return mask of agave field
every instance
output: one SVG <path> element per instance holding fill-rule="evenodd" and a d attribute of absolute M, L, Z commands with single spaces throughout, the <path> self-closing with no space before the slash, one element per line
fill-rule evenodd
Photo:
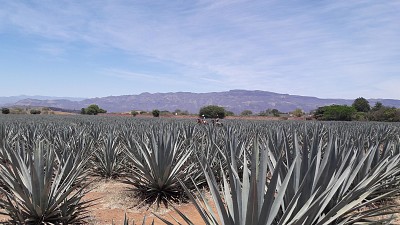
<path fill-rule="evenodd" d="M 395 224 L 400 188 L 400 123 L 287 121 L 260 121 L 226 120 L 223 127 L 196 124 L 193 120 L 165 118 L 126 118 L 99 116 L 3 115 L 0 120 L 0 213 L 7 216 L 9 224 L 88 224 L 92 206 L 102 199 L 88 199 L 84 197 L 91 191 L 90 185 L 97 180 L 123 182 L 138 201 L 137 207 L 153 210 L 159 224 L 291 225 L 366 224 Z M 181 203 L 190 203 L 200 216 L 202 222 L 196 221 L 176 206 Z M 160 207 L 170 207 L 178 216 L 168 218 L 160 216 L 156 210 Z M 138 224 L 153 223 L 148 217 Z M 124 224 L 132 224 L 126 217 Z"/>

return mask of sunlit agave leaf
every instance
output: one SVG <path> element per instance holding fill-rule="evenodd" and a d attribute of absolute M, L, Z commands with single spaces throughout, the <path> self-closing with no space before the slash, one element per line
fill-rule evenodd
<path fill-rule="evenodd" d="M 26 221 L 30 221 L 33 223 L 58 223 L 81 222 L 85 217 L 85 210 L 92 202 L 80 201 L 85 192 L 83 187 L 79 188 L 73 185 L 76 179 L 84 174 L 84 161 L 79 162 L 75 161 L 76 167 L 71 171 L 67 171 L 65 166 L 56 161 L 55 152 L 50 146 L 41 142 L 33 144 L 32 155 L 27 157 L 27 162 L 23 160 L 18 152 L 12 149 L 8 149 L 9 160 L 12 164 L 1 163 L 0 178 L 10 192 L 8 192 L 1 188 L 3 193 L 7 195 L 7 200 L 0 200 L 0 204 L 7 210 L 6 214 L 12 218 L 11 223 L 20 223 Z M 72 160 L 71 156 L 68 160 Z"/>
<path fill-rule="evenodd" d="M 319 136 L 312 132 L 312 141 L 304 140 L 305 136 L 300 134 L 302 145 L 290 143 L 292 140 L 300 142 L 296 137 L 292 136 L 288 139 L 280 138 L 284 144 L 268 144 L 269 147 L 282 146 L 289 149 L 284 150 L 289 156 L 285 154 L 276 163 L 272 163 L 271 158 L 280 158 L 275 155 L 280 154 L 278 150 L 268 151 L 273 156 L 266 160 L 269 170 L 273 172 L 271 180 L 266 184 L 268 196 L 263 200 L 262 209 L 258 219 L 255 212 L 257 207 L 252 206 L 248 207 L 250 203 L 259 204 L 259 198 L 250 200 L 251 194 L 256 188 L 257 180 L 262 180 L 262 178 L 253 179 L 252 175 L 259 174 L 260 169 L 254 169 L 263 159 L 252 158 L 260 154 L 253 154 L 251 159 L 251 172 L 247 172 L 247 164 L 245 159 L 243 162 L 242 179 L 237 182 L 239 178 L 237 169 L 231 165 L 226 167 L 222 177 L 223 179 L 222 192 L 220 192 L 207 160 L 200 160 L 221 222 L 225 224 L 312 224 L 318 225 L 335 223 L 336 224 L 348 224 L 365 222 L 373 215 L 384 215 L 388 213 L 379 213 L 379 209 L 366 211 L 355 214 L 350 212 L 395 195 L 396 191 L 391 191 L 386 187 L 387 191 L 379 194 L 379 190 L 387 185 L 398 183 L 397 179 L 392 179 L 395 174 L 399 174 L 399 168 L 394 162 L 399 163 L 398 157 L 393 157 L 389 160 L 380 160 L 377 166 L 368 170 L 369 171 L 359 184 L 354 183 L 355 177 L 360 172 L 360 164 L 364 164 L 377 154 L 370 146 L 366 153 L 359 157 L 360 149 L 343 141 L 352 141 L 351 137 L 339 140 L 335 136 L 334 132 L 320 132 L 327 137 Z M 207 224 L 216 224 L 209 221 L 212 210 L 206 211 L 201 206 L 202 199 L 191 198 L 191 199 Z M 222 150 L 220 152 L 229 163 L 235 160 L 230 152 Z M 241 206 L 239 211 L 236 207 L 245 202 L 243 195 L 248 197 L 247 206 Z M 384 217 L 381 222 L 388 221 Z M 351 148 L 347 152 L 344 148 Z M 314 132 L 320 131 L 314 128 Z M 242 216 L 243 212 L 248 216 Z M 258 151 L 253 149 L 253 153 Z M 238 200 L 236 205 L 234 200 Z M 238 220 L 233 218 L 243 218 Z"/>
<path fill-rule="evenodd" d="M 185 141 L 179 133 L 174 132 L 176 127 L 164 128 L 166 130 L 159 130 L 156 128 L 151 129 L 142 139 L 131 141 L 126 140 L 125 143 L 133 143 L 124 146 L 127 148 L 128 156 L 135 169 L 128 175 L 129 179 L 125 182 L 134 186 L 133 190 L 138 191 L 147 202 L 153 202 L 157 203 L 157 208 L 161 202 L 167 204 L 168 200 L 177 201 L 183 197 L 184 192 L 177 179 L 180 178 L 189 185 L 191 175 L 199 174 L 195 167 L 188 166 L 195 170 L 190 171 L 185 169 L 186 163 L 193 151 L 193 147 L 185 145 Z M 133 145 L 133 148 L 128 147 Z"/>

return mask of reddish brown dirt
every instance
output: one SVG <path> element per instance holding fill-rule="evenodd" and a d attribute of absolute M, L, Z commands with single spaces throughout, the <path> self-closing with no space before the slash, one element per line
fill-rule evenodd
<path fill-rule="evenodd" d="M 148 209 L 148 206 L 136 207 L 140 202 L 133 194 L 129 189 L 129 185 L 123 183 L 119 181 L 114 181 L 101 181 L 93 184 L 92 189 L 85 197 L 86 200 L 99 198 L 98 203 L 90 208 L 90 216 L 87 223 L 96 225 L 105 224 L 111 224 L 113 220 L 115 224 L 123 224 L 125 211 L 130 222 L 134 221 L 140 225 L 145 215 L 146 217 L 146 224 L 150 224 L 154 220 L 155 224 L 165 224 L 152 214 L 154 213 L 174 223 L 172 216 L 181 222 L 184 222 L 174 210 L 170 206 L 168 209 L 161 205 L 159 209 L 155 209 L 155 205 Z M 193 205 L 189 203 L 185 203 L 180 205 L 174 205 L 194 222 L 194 224 L 204 224 L 200 216 Z"/>
<path fill-rule="evenodd" d="M 155 206 L 148 209 L 148 206 L 140 207 L 136 207 L 140 201 L 134 197 L 133 193 L 129 189 L 129 185 L 125 184 L 120 181 L 115 181 L 111 180 L 109 181 L 102 181 L 94 182 L 90 187 L 90 192 L 83 198 L 86 200 L 98 199 L 96 204 L 90 207 L 88 216 L 87 223 L 91 225 L 111 225 L 113 221 L 115 225 L 123 224 L 125 212 L 127 213 L 127 217 L 131 224 L 133 220 L 137 224 L 141 224 L 145 215 L 146 217 L 146 224 L 150 224 L 154 220 L 154 224 L 165 224 L 152 214 L 154 213 L 176 224 L 171 216 L 173 217 L 182 223 L 184 222 L 174 210 L 170 206 L 168 209 L 163 206 L 156 210 Z M 189 217 L 194 224 L 198 225 L 205 224 L 193 205 L 189 203 L 185 203 L 180 205 L 173 205 L 177 208 L 188 217 Z M 0 214 L 0 223 L 5 222 L 10 218 Z M 0 213 L 5 211 L 0 208 Z"/>
<path fill-rule="evenodd" d="M 115 181 L 112 180 L 108 181 L 103 181 L 93 182 L 90 187 L 90 191 L 84 198 L 85 200 L 98 199 L 97 204 L 89 208 L 89 217 L 87 220 L 87 224 L 94 225 L 111 225 L 113 221 L 115 225 L 123 224 L 124 216 L 126 212 L 130 222 L 135 221 L 136 224 L 141 224 L 144 216 L 146 216 L 146 224 L 150 224 L 154 220 L 154 224 L 165 224 L 152 214 L 153 213 L 157 214 L 175 224 L 173 217 L 183 224 L 186 224 L 172 208 L 167 209 L 164 207 L 160 207 L 157 211 L 154 206 L 147 210 L 147 207 L 136 207 L 140 201 L 136 198 L 135 198 L 132 192 L 128 190 L 129 185 L 125 184 L 120 181 Z M 199 225 L 205 224 L 193 205 L 189 203 L 184 203 L 182 205 L 173 205 L 185 214 L 194 224 Z M 0 215 L 0 223 L 8 220 L 7 216 Z M 400 224 L 400 219 L 391 224 Z M 4 212 L 1 208 L 0 212 Z"/>

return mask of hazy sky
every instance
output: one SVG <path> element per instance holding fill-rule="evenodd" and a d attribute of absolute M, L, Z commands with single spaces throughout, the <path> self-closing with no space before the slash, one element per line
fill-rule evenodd
<path fill-rule="evenodd" d="M 181 91 L 200 92 L 223 91 L 234 89 L 261 90 L 282 93 L 330 98 L 345 98 L 352 99 L 362 96 L 368 98 L 391 98 L 400 99 L 400 0 L 281 0 L 243 1 L 145 0 L 141 1 L 125 0 L 42 0 L 38 1 L 18 0 L 0 0 L 0 96 L 8 96 L 21 94 L 82 97 L 99 97 L 113 95 Z"/>

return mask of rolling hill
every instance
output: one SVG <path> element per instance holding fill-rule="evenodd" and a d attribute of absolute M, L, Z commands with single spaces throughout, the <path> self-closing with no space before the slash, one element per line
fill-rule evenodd
<path fill-rule="evenodd" d="M 112 96 L 80 100 L 62 99 L 51 99 L 47 100 L 31 98 L 16 101 L 13 105 L 20 106 L 40 106 L 53 107 L 74 110 L 78 110 L 92 104 L 96 104 L 110 112 L 125 112 L 133 110 L 145 110 L 147 111 L 155 109 L 173 111 L 177 109 L 186 110 L 192 113 L 197 113 L 202 106 L 209 105 L 218 105 L 224 107 L 228 110 L 238 114 L 244 110 L 250 110 L 256 113 L 269 109 L 277 109 L 283 112 L 288 112 L 298 108 L 308 112 L 315 109 L 320 106 L 335 104 L 344 104 L 351 105 L 354 99 L 323 99 L 315 97 L 282 94 L 265 91 L 253 90 L 231 90 L 223 92 L 198 93 L 184 92 L 156 93 L 143 93 L 136 95 L 132 95 Z M 400 100 L 390 99 L 368 99 L 371 105 L 378 101 L 382 102 L 386 106 L 400 107 Z"/>

